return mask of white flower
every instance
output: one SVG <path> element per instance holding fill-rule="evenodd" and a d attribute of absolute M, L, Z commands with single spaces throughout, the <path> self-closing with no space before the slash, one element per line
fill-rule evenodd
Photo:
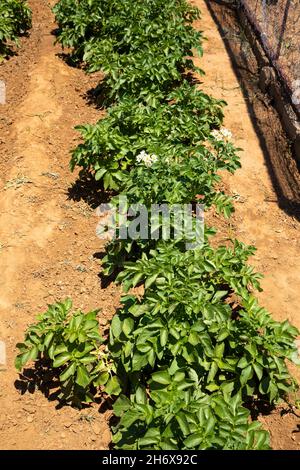
<path fill-rule="evenodd" d="M 137 155 L 136 159 L 139 163 L 143 161 L 145 161 L 143 160 L 147 157 L 147 153 L 143 150 L 139 155 Z"/>
<path fill-rule="evenodd" d="M 212 137 L 216 140 L 218 141 L 222 140 L 222 135 L 221 137 L 220 131 L 214 129 L 211 133 Z"/>
<path fill-rule="evenodd" d="M 232 132 L 224 127 L 223 126 L 220 130 L 220 131 L 226 140 L 231 140 L 233 136 L 232 137 Z"/>
<path fill-rule="evenodd" d="M 227 142 L 231 140 L 232 138 L 232 132 L 224 127 L 221 127 L 220 130 L 216 130 L 216 129 L 211 132 L 211 134 L 215 139 L 217 141 L 225 141 Z"/>
<path fill-rule="evenodd" d="M 144 150 L 137 155 L 136 159 L 138 163 L 140 163 L 142 162 L 148 167 L 152 166 L 153 163 L 157 162 L 158 158 L 155 154 L 149 155 L 151 154 L 147 154 Z"/>

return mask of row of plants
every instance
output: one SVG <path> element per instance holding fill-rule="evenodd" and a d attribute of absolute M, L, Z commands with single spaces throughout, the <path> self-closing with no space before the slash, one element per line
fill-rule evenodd
<path fill-rule="evenodd" d="M 12 44 L 19 44 L 19 37 L 27 31 L 31 26 L 31 11 L 24 0 L 4 0 L 0 5 L 0 58 L 8 55 L 11 51 Z"/>
<path fill-rule="evenodd" d="M 264 308 L 260 307 L 253 293 L 258 288 L 261 276 L 248 263 L 256 248 L 231 239 L 223 246 L 216 246 L 213 227 L 204 226 L 204 245 L 187 250 L 187 244 L 194 241 L 190 235 L 183 234 L 175 239 L 113 239 L 107 243 L 103 266 L 105 275 L 114 276 L 123 286 L 122 306 L 111 320 L 109 335 L 101 334 L 96 312 L 73 311 L 69 300 L 50 306 L 27 331 L 16 360 L 19 371 L 29 362 L 44 359 L 59 373 L 62 400 L 78 405 L 94 400 L 99 392 L 116 398 L 113 411 L 120 421 L 113 429 L 113 441 L 116 449 L 269 449 L 269 435 L 250 414 L 257 401 L 273 404 L 298 388 L 287 367 L 287 360 L 300 364 L 295 341 L 299 332 L 287 322 L 276 322 Z M 199 17 L 199 11 L 183 0 L 60 0 L 54 9 L 59 27 L 58 40 L 64 46 L 70 48 L 73 59 L 91 72 L 101 69 L 106 75 L 98 89 L 106 96 L 107 115 L 95 125 L 78 126 L 84 140 L 72 153 L 71 168 L 80 167 L 94 176 L 112 194 L 111 205 L 119 208 L 120 196 L 127 198 L 128 204 L 143 204 L 149 211 L 152 204 L 194 204 L 198 201 L 229 218 L 233 210 L 233 200 L 220 189 L 221 171 L 234 172 L 240 165 L 237 149 L 232 142 L 231 133 L 222 127 L 224 103 L 203 93 L 192 74 L 196 71 L 192 58 L 195 50 L 201 54 L 202 35 L 192 25 Z M 142 283 L 144 287 L 143 297 L 133 295 L 131 289 Z M 128 229 L 134 223 L 130 218 L 125 222 Z M 172 229 L 176 224 L 175 216 L 171 221 Z M 158 228 L 163 224 L 159 217 Z"/>

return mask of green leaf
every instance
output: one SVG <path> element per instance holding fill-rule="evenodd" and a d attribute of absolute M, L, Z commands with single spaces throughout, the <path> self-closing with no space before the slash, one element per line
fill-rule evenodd
<path fill-rule="evenodd" d="M 252 365 L 250 365 L 243 369 L 240 377 L 240 381 L 241 385 L 245 385 L 252 377 L 253 376 L 253 372 Z"/>
<path fill-rule="evenodd" d="M 118 395 L 120 394 L 122 389 L 121 388 L 119 381 L 119 379 L 115 376 L 109 380 L 105 386 L 105 392 L 109 395 Z"/>
<path fill-rule="evenodd" d="M 241 395 L 242 394 L 238 393 L 233 397 L 231 398 L 230 403 L 231 406 L 234 411 L 235 412 L 236 412 L 237 408 L 241 403 Z"/>
<path fill-rule="evenodd" d="M 68 351 L 67 345 L 63 343 L 59 345 L 54 349 L 54 356 L 58 356 L 59 354 L 64 353 Z"/>
<path fill-rule="evenodd" d="M 138 317 L 144 314 L 144 313 L 148 311 L 148 306 L 144 304 L 145 305 L 133 305 L 133 306 L 129 308 L 129 311 L 133 316 Z"/>
<path fill-rule="evenodd" d="M 184 436 L 187 436 L 190 432 L 190 428 L 186 417 L 184 413 L 183 412 L 179 412 L 176 416 L 176 419 Z"/>
<path fill-rule="evenodd" d="M 147 356 L 142 354 L 134 353 L 133 357 L 132 358 L 132 370 L 134 371 L 138 371 L 142 369 L 148 362 Z"/>
<path fill-rule="evenodd" d="M 173 377 L 173 381 L 176 382 L 180 382 L 185 379 L 185 373 L 182 371 L 177 371 Z"/>
<path fill-rule="evenodd" d="M 76 383 L 84 388 L 86 388 L 90 383 L 92 379 L 89 375 L 87 370 L 85 366 L 83 365 L 79 365 L 77 369 Z"/>
<path fill-rule="evenodd" d="M 218 370 L 218 366 L 216 362 L 212 362 L 210 367 L 209 372 L 207 379 L 207 381 L 208 383 L 213 381 Z"/>
<path fill-rule="evenodd" d="M 168 339 L 168 333 L 167 329 L 163 329 L 162 331 L 161 329 L 160 338 L 160 343 L 163 348 L 167 343 Z"/>
<path fill-rule="evenodd" d="M 133 277 L 131 282 L 133 287 L 134 287 L 140 282 L 143 277 L 143 273 L 138 273 Z"/>
<path fill-rule="evenodd" d="M 158 276 L 158 274 L 155 274 L 146 279 L 145 284 L 145 289 L 151 288 L 150 287 L 156 280 Z"/>
<path fill-rule="evenodd" d="M 123 413 L 131 408 L 132 404 L 131 402 L 126 396 L 122 395 L 116 400 L 116 401 L 113 406 L 114 414 L 118 417 L 120 417 Z"/>
<path fill-rule="evenodd" d="M 133 329 L 135 324 L 133 319 L 129 317 L 126 317 L 122 324 L 122 330 L 126 336 L 130 336 L 129 335 Z"/>
<path fill-rule="evenodd" d="M 127 429 L 135 422 L 138 420 L 140 420 L 142 417 L 139 412 L 138 412 L 135 410 L 130 410 L 129 408 L 128 412 L 127 410 L 121 420 L 121 424 Z"/>
<path fill-rule="evenodd" d="M 62 374 L 61 373 L 59 378 L 61 382 L 65 382 L 67 380 L 73 375 L 75 374 L 76 368 L 76 363 L 72 362 L 65 371 Z"/>
<path fill-rule="evenodd" d="M 220 342 L 225 340 L 229 335 L 230 334 L 228 330 L 224 329 L 222 329 L 219 334 L 217 340 L 218 341 Z"/>
<path fill-rule="evenodd" d="M 154 368 L 156 357 L 155 351 L 152 348 L 149 352 L 147 358 L 148 356 L 148 362 L 152 369 Z"/>
<path fill-rule="evenodd" d="M 139 446 L 147 446 L 159 443 L 160 441 L 160 436 L 145 436 L 145 437 L 138 439 Z"/>
<path fill-rule="evenodd" d="M 216 303 L 220 301 L 224 296 L 228 294 L 228 291 L 223 290 L 225 291 L 219 290 L 221 291 L 217 291 L 214 295 L 212 299 L 212 303 Z"/>
<path fill-rule="evenodd" d="M 53 339 L 54 335 L 54 331 L 49 331 L 46 336 L 44 342 L 45 347 L 48 348 L 52 339 Z"/>
<path fill-rule="evenodd" d="M 259 380 L 261 380 L 263 375 L 263 367 L 257 363 L 253 363 L 253 368 Z"/>
<path fill-rule="evenodd" d="M 66 352 L 67 353 L 63 353 L 55 357 L 54 361 L 53 362 L 53 367 L 57 368 L 60 367 L 68 362 L 71 358 L 72 357 L 70 353 Z"/>
<path fill-rule="evenodd" d="M 208 391 L 213 392 L 218 390 L 219 388 L 219 387 L 216 383 L 212 382 L 214 383 L 211 383 L 205 387 Z"/>
<path fill-rule="evenodd" d="M 136 401 L 139 404 L 146 404 L 147 402 L 147 396 L 145 388 L 141 386 L 139 386 L 137 390 L 135 395 Z"/>
<path fill-rule="evenodd" d="M 255 447 L 258 451 L 259 450 L 269 449 L 269 435 L 266 431 L 262 430 L 260 430 L 255 432 L 255 439 L 256 443 Z"/>
<path fill-rule="evenodd" d="M 28 358 L 29 361 L 35 361 L 37 358 L 39 354 L 39 351 L 37 346 L 33 346 L 30 351 Z"/>
<path fill-rule="evenodd" d="M 246 368 L 249 364 L 249 362 L 246 357 L 242 357 L 239 361 L 237 365 L 237 367 L 242 369 Z"/>
<path fill-rule="evenodd" d="M 270 384 L 270 378 L 268 377 L 264 377 L 260 383 L 259 386 L 259 392 L 264 395 L 268 393 Z"/>
<path fill-rule="evenodd" d="M 97 328 L 98 326 L 99 325 L 97 320 L 86 320 L 83 325 L 83 331 L 86 331 Z"/>
<path fill-rule="evenodd" d="M 152 374 L 152 380 L 158 383 L 165 385 L 167 385 L 171 383 L 171 378 L 168 371 L 165 370 L 163 371 L 156 372 Z"/>
<path fill-rule="evenodd" d="M 216 267 L 215 266 L 211 261 L 207 260 L 203 260 L 202 263 L 203 266 L 207 272 L 214 272 L 212 271 L 216 270 Z"/>
<path fill-rule="evenodd" d="M 204 437 L 202 433 L 197 432 L 192 434 L 189 437 L 184 440 L 184 444 L 187 448 L 196 450 L 195 449 L 202 443 Z"/>
<path fill-rule="evenodd" d="M 193 331 L 191 331 L 189 336 L 188 341 L 191 345 L 196 346 L 198 343 L 199 345 L 199 336 L 197 332 Z"/>
<path fill-rule="evenodd" d="M 102 168 L 98 170 L 95 174 L 95 180 L 97 181 L 101 179 L 107 171 L 107 169 L 106 168 Z"/>
<path fill-rule="evenodd" d="M 114 337 L 118 338 L 120 335 L 122 331 L 122 323 L 118 315 L 115 315 L 112 320 L 110 330 Z"/>
<path fill-rule="evenodd" d="M 15 362 L 15 368 L 19 371 L 21 371 L 22 367 L 22 355 L 18 355 L 17 357 L 16 355 Z"/>
<path fill-rule="evenodd" d="M 109 379 L 110 376 L 108 372 L 102 372 L 97 378 L 93 380 L 93 382 L 94 386 L 98 386 L 105 385 Z"/>

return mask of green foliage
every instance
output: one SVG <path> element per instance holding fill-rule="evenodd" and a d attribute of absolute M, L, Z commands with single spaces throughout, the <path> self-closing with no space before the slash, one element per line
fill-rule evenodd
<path fill-rule="evenodd" d="M 142 449 L 163 450 L 203 450 L 207 449 L 240 450 L 269 450 L 269 437 L 267 432 L 261 429 L 261 425 L 257 421 L 250 423 L 248 410 L 242 406 L 242 401 L 239 394 L 232 397 L 227 394 L 216 393 L 211 395 L 204 394 L 194 386 L 198 376 L 193 369 L 186 371 L 176 371 L 174 368 L 153 374 L 150 384 L 149 401 L 143 399 L 141 393 L 136 397 L 136 401 L 131 401 L 124 396 L 119 397 L 114 406 L 115 414 L 121 418 L 119 424 L 116 428 L 113 440 L 117 448 L 138 450 Z"/>
<path fill-rule="evenodd" d="M 22 34 L 26 32 L 31 26 L 31 11 L 23 0 L 6 0 L 0 4 L 0 55 L 6 55 L 9 51 L 9 45 L 13 42 L 18 44 L 18 37 Z"/>
<path fill-rule="evenodd" d="M 207 241 L 201 248 L 186 251 L 181 242 L 176 241 L 161 242 L 157 243 L 156 248 L 150 251 L 148 255 L 144 252 L 142 258 L 133 262 L 126 262 L 122 271 L 118 276 L 118 280 L 123 283 L 123 287 L 127 290 L 136 285 L 137 281 L 145 283 L 148 289 L 155 281 L 155 276 L 160 280 L 159 285 L 169 290 L 171 280 L 175 278 L 177 282 L 182 279 L 182 285 L 186 284 L 186 290 L 192 289 L 198 292 L 201 287 L 204 291 L 214 293 L 218 288 L 225 287 L 230 291 L 234 291 L 238 295 L 242 297 L 246 295 L 249 288 L 260 289 L 259 280 L 263 275 L 254 272 L 253 268 L 245 263 L 255 252 L 255 248 L 234 240 L 229 247 L 220 246 L 214 250 Z"/>
<path fill-rule="evenodd" d="M 248 293 L 247 286 L 258 284 L 257 275 L 244 263 L 245 253 L 240 245 L 235 247 L 235 251 L 221 247 L 215 252 L 211 248 L 195 250 L 188 252 L 170 254 L 170 246 L 164 251 L 152 253 L 153 257 L 149 262 L 146 257 L 138 263 L 137 269 L 132 263 L 127 269 L 132 272 L 132 278 L 127 283 L 127 288 L 138 281 L 145 281 L 146 290 L 142 302 L 132 296 L 124 298 L 124 308 L 113 318 L 110 340 L 110 349 L 113 356 L 118 358 L 128 375 L 133 372 L 142 374 L 147 371 L 160 369 L 170 365 L 174 360 L 180 366 L 192 367 L 201 377 L 201 387 L 203 391 L 209 392 L 229 390 L 236 393 L 241 392 L 244 399 L 254 396 L 267 396 L 268 401 L 273 402 L 293 390 L 294 385 L 285 363 L 285 359 L 293 360 L 298 355 L 295 343 L 298 331 L 287 322 L 282 323 L 274 322 L 266 310 L 259 307 L 254 297 Z M 231 300 L 233 294 L 240 295 L 240 303 L 234 305 Z M 126 278 L 126 267 L 121 276 Z"/>
<path fill-rule="evenodd" d="M 194 48 L 201 54 L 202 50 L 200 45 L 201 33 L 192 28 L 192 22 L 199 17 L 198 11 L 184 0 L 122 0 L 85 0 L 79 3 L 75 0 L 61 0 L 54 9 L 60 30 L 58 37 L 63 46 L 72 47 L 74 57 L 84 61 L 90 71 L 102 70 L 106 75 L 106 82 L 113 97 L 119 97 L 127 94 L 139 96 L 147 96 L 168 91 L 173 85 L 175 81 L 180 82 L 185 69 L 196 70 L 191 58 Z"/>
<path fill-rule="evenodd" d="M 50 361 L 50 367 L 58 370 L 61 389 L 60 399 L 78 405 L 82 402 L 88 402 L 94 399 L 90 387 L 107 384 L 108 393 L 120 393 L 121 390 L 115 377 L 112 381 L 113 366 L 111 365 L 100 334 L 96 310 L 85 314 L 80 311 L 71 313 L 72 302 L 68 299 L 64 302 L 50 305 L 47 311 L 38 317 L 38 323 L 29 327 L 26 333 L 24 342 L 17 345 L 20 352 L 16 358 L 15 365 L 18 370 L 22 370 L 28 362 L 45 359 Z"/>
<path fill-rule="evenodd" d="M 96 180 L 103 180 L 105 189 L 119 190 L 124 188 L 124 179 L 130 169 L 136 165 L 136 157 L 142 150 L 160 156 L 161 167 L 165 161 L 164 167 L 160 172 L 155 169 L 159 179 L 162 171 L 166 172 L 173 169 L 175 173 L 172 177 L 175 181 L 176 173 L 182 170 L 184 174 L 190 172 L 190 179 L 198 172 L 198 179 L 207 180 L 206 187 L 213 187 L 221 178 L 216 174 L 220 170 L 225 170 L 233 172 L 240 166 L 236 148 L 229 142 L 216 142 L 211 133 L 212 129 L 221 125 L 223 116 L 222 109 L 224 103 L 213 99 L 186 82 L 167 97 L 167 101 L 161 102 L 157 107 L 137 102 L 134 98 L 128 98 L 124 100 L 117 106 L 110 108 L 108 116 L 100 121 L 95 125 L 78 126 L 84 140 L 73 152 L 71 163 L 71 170 L 77 165 L 89 171 L 94 171 Z M 145 180 L 150 171 L 144 168 Z"/>
<path fill-rule="evenodd" d="M 215 185 L 219 182 L 218 167 L 225 165 L 225 162 L 204 147 L 199 146 L 196 152 L 192 155 L 184 157 L 175 157 L 171 160 L 166 157 L 161 158 L 149 168 L 142 163 L 134 167 L 130 173 L 123 176 L 124 185 L 122 194 L 127 196 L 128 200 L 131 204 L 143 204 L 150 209 L 151 204 L 187 204 L 197 201 L 197 196 L 201 194 L 201 203 L 205 204 L 207 208 L 215 203 L 219 212 L 223 211 L 230 214 L 233 209 L 230 199 L 223 193 L 214 189 Z"/>
<path fill-rule="evenodd" d="M 124 306 L 114 317 L 111 324 L 109 350 L 116 364 L 119 377 L 126 379 L 128 398 L 122 397 L 115 403 L 115 413 L 122 418 L 115 430 L 114 442 L 118 448 L 135 449 L 267 449 L 269 445 L 268 434 L 260 428 L 260 423 L 249 420 L 249 411 L 242 405 L 258 398 L 272 404 L 298 388 L 286 365 L 286 359 L 300 365 L 295 340 L 299 332 L 286 321 L 282 323 L 274 321 L 266 310 L 259 306 L 254 296 L 248 292 L 250 288 L 259 288 L 259 277 L 246 263 L 249 256 L 253 254 L 253 247 L 246 247 L 237 240 L 232 248 L 219 247 L 215 250 L 208 245 L 201 249 L 183 252 L 166 243 L 135 263 L 127 263 L 119 276 L 127 289 L 142 281 L 146 287 L 142 301 L 130 294 L 122 299 Z"/>

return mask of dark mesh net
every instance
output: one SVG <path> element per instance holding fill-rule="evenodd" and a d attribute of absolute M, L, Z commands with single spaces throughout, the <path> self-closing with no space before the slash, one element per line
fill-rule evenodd
<path fill-rule="evenodd" d="M 300 0 L 240 0 L 240 4 L 243 6 L 250 21 L 260 36 L 266 52 L 273 64 L 284 81 L 295 109 L 300 113 Z"/>

